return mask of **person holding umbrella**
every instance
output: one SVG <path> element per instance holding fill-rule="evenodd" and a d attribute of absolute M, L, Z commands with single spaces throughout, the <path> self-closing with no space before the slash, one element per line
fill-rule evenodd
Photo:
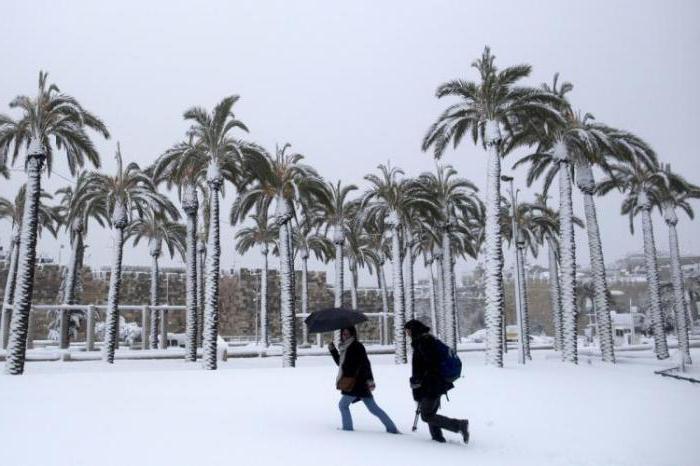
<path fill-rule="evenodd" d="M 336 380 L 336 388 L 341 391 L 341 398 L 338 405 L 340 410 L 343 430 L 348 431 L 353 431 L 353 423 L 349 405 L 358 401 L 362 401 L 369 411 L 379 419 L 389 433 L 398 434 L 397 428 L 386 412 L 377 405 L 372 394 L 375 388 L 371 366 L 364 345 L 357 340 L 357 333 L 354 325 L 341 329 L 341 343 L 337 349 L 332 341 L 328 346 L 331 355 L 339 368 Z"/>
<path fill-rule="evenodd" d="M 389 433 L 399 433 L 394 423 L 389 417 L 375 402 L 372 393 L 375 387 L 371 366 L 364 345 L 358 341 L 355 325 L 367 321 L 367 317 L 362 313 L 357 311 L 339 308 L 331 308 L 312 313 L 305 320 L 309 333 L 322 333 L 340 330 L 340 344 L 338 349 L 332 341 L 328 346 L 331 355 L 339 368 L 336 380 L 336 388 L 341 391 L 341 398 L 339 402 L 343 430 L 353 431 L 353 424 L 349 406 L 358 401 L 362 401 L 370 412 L 378 418 Z"/>

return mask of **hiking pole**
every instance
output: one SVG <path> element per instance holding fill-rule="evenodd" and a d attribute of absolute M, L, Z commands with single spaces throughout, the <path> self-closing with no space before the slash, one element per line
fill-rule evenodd
<path fill-rule="evenodd" d="M 420 413 L 420 405 L 418 402 L 416 405 L 416 409 L 414 421 L 412 428 L 412 432 L 418 431 L 417 430 L 417 426 Z"/>

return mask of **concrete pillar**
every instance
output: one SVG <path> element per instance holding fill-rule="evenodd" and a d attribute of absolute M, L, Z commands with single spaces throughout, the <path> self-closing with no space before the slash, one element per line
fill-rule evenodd
<path fill-rule="evenodd" d="M 90 305 L 87 310 L 86 323 L 86 351 L 94 351 L 94 338 L 95 318 L 96 308 L 92 305 Z"/>

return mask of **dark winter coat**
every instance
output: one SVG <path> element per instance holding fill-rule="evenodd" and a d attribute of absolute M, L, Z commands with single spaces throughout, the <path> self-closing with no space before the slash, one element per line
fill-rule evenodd
<path fill-rule="evenodd" d="M 347 347 L 342 369 L 342 373 L 344 377 L 356 377 L 356 382 L 353 389 L 348 392 L 343 391 L 342 394 L 354 396 L 360 398 L 372 397 L 369 385 L 374 383 L 371 367 L 364 345 L 356 340 Z M 339 364 L 340 356 L 337 349 L 333 347 L 331 354 L 336 364 Z"/>
<path fill-rule="evenodd" d="M 413 389 L 413 394 L 414 400 L 419 401 L 425 398 L 439 398 L 455 385 L 445 380 L 440 373 L 440 357 L 437 349 L 435 337 L 427 333 L 425 333 L 412 340 L 411 344 L 413 348 L 411 385 Z"/>

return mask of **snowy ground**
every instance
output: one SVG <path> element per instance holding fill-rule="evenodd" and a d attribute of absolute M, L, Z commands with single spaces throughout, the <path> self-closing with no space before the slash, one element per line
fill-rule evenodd
<path fill-rule="evenodd" d="M 700 413 L 700 385 L 656 376 L 652 371 L 671 366 L 642 353 L 620 356 L 616 367 L 606 366 L 594 358 L 583 357 L 578 368 L 561 363 L 556 354 L 544 349 L 533 353 L 534 361 L 523 368 L 514 364 L 515 352 L 509 352 L 505 370 L 484 367 L 482 352 L 461 353 L 466 372 L 444 404 L 444 414 L 470 418 L 472 441 L 466 447 L 451 433 L 445 446 L 430 441 L 426 426 L 420 423 L 418 433 L 410 433 L 415 408 L 407 386 L 409 366 L 394 366 L 390 355 L 371 355 L 377 384 L 376 399 L 404 433 L 396 437 L 383 432 L 382 426 L 359 405 L 352 406 L 356 432 L 337 431 L 340 424 L 334 380 L 336 369 L 330 358 L 302 357 L 296 369 L 281 369 L 279 358 L 233 358 L 221 364 L 219 372 L 200 371 L 196 365 L 173 360 L 123 360 L 110 367 L 98 361 L 66 362 L 30 362 L 23 377 L 0 376 L 0 457 L 6 465 L 189 465 L 268 465 L 351 464 L 385 466 L 414 464 L 523 465 L 700 465 L 700 443 L 696 439 Z M 700 365 L 700 350 L 693 350 L 693 357 Z"/>

